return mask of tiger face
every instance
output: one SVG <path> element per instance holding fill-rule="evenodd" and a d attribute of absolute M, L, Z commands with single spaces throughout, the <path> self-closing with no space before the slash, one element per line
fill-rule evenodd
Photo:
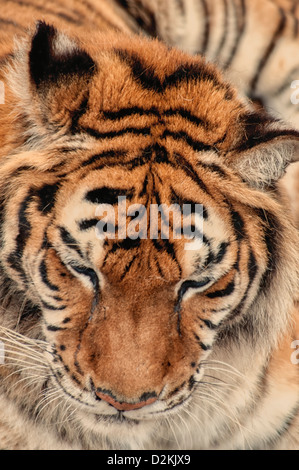
<path fill-rule="evenodd" d="M 165 416 L 188 404 L 204 375 L 205 364 L 230 327 L 241 322 L 256 299 L 267 291 L 275 274 L 274 251 L 278 249 L 284 229 L 278 221 L 284 216 L 268 188 L 279 179 L 292 156 L 295 136 L 266 116 L 253 113 L 213 67 L 199 57 L 191 57 L 154 41 L 100 36 L 85 49 L 50 26 L 40 22 L 29 44 L 23 45 L 9 76 L 12 84 L 19 83 L 18 73 L 26 74 L 26 83 L 15 89 L 23 121 L 16 131 L 23 133 L 24 141 L 13 158 L 7 157 L 3 163 L 9 178 L 5 186 L 6 200 L 2 233 L 1 258 L 5 271 L 20 293 L 24 293 L 36 309 L 35 320 L 48 344 L 47 356 L 52 382 L 86 415 L 93 417 L 92 426 L 111 423 L 123 426 Z M 190 223 L 197 238 L 175 237 L 174 217 L 169 216 L 169 234 L 163 237 L 161 214 L 157 220 L 157 237 L 151 237 L 151 207 L 163 205 L 190 208 Z M 134 219 L 134 212 L 127 212 L 133 207 L 144 207 L 143 237 L 120 236 L 119 201 L 125 198 L 126 220 L 123 228 L 127 229 Z M 98 210 L 102 205 L 112 207 L 117 215 L 114 220 L 115 237 L 97 237 Z M 272 141 L 283 150 L 272 152 Z M 203 209 L 198 215 L 193 208 L 197 205 Z"/>

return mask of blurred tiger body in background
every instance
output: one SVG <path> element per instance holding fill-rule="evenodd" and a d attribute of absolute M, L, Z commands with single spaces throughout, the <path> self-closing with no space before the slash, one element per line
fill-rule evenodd
<path fill-rule="evenodd" d="M 296 169 L 289 174 L 295 183 L 282 183 L 286 168 L 295 168 L 299 153 L 298 109 L 290 103 L 290 85 L 298 77 L 290 55 L 298 49 L 297 2 L 219 1 L 75 1 L 19 2 L 6 0 L 0 8 L 0 79 L 4 83 L 5 99 L 0 108 L 0 338 L 4 353 L 0 370 L 0 446 L 6 449 L 299 449 L 299 377 L 296 347 L 298 338 L 298 230 L 296 226 Z M 175 235 L 172 218 L 168 237 L 164 237 L 160 219 L 157 237 L 153 239 L 147 218 L 146 238 L 120 236 L 120 219 L 116 220 L 116 238 L 98 238 L 95 229 L 100 219 L 96 210 L 102 203 L 116 208 L 122 195 L 128 206 L 141 207 L 150 215 L 152 205 L 190 205 L 193 230 L 200 232 L 200 244 Z M 199 219 L 194 210 L 197 204 L 203 208 Z M 188 243 L 194 243 L 192 251 L 185 248 Z"/>

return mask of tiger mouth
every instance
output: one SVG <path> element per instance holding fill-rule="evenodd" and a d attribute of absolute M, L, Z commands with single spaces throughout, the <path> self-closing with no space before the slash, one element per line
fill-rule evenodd
<path fill-rule="evenodd" d="M 98 423 L 112 424 L 125 425 L 131 425 L 131 426 L 140 424 L 140 420 L 129 418 L 125 416 L 124 415 L 122 411 L 119 411 L 117 414 L 113 415 L 108 415 L 94 414 L 95 418 Z"/>
<path fill-rule="evenodd" d="M 193 392 L 197 389 L 196 385 L 200 380 L 192 380 L 192 388 L 189 387 L 189 393 L 174 398 L 181 391 L 177 387 L 171 394 L 167 393 L 167 397 L 162 397 L 163 393 L 158 397 L 157 403 L 161 403 L 157 410 L 151 408 L 154 404 L 143 407 L 139 409 L 132 409 L 128 410 L 116 408 L 105 400 L 100 399 L 97 395 L 93 382 L 90 379 L 90 388 L 86 390 L 84 396 L 81 395 L 83 391 L 75 390 L 69 384 L 74 385 L 68 375 L 62 374 L 60 369 L 56 370 L 52 363 L 51 371 L 53 379 L 57 387 L 65 394 L 67 398 L 72 400 L 80 409 L 84 408 L 89 413 L 93 414 L 98 422 L 109 424 L 125 424 L 136 425 L 143 421 L 150 421 L 158 417 L 169 414 L 176 413 L 178 408 L 184 408 L 193 396 Z M 107 408 L 102 412 L 95 406 L 100 403 L 105 403 Z M 204 374 L 204 368 L 201 366 L 201 379 Z"/>

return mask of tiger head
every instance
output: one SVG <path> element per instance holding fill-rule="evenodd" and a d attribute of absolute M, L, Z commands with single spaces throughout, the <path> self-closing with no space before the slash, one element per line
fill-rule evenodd
<path fill-rule="evenodd" d="M 284 292 L 283 305 L 290 305 L 295 278 L 294 234 L 276 186 L 289 163 L 295 159 L 298 135 L 265 114 L 255 112 L 213 66 L 200 57 L 193 57 L 155 41 L 141 38 L 99 34 L 93 41 L 71 38 L 40 21 L 30 40 L 22 42 L 7 70 L 7 102 L 0 119 L 4 127 L 8 121 L 10 130 L 1 141 L 1 244 L 2 284 L 16 305 L 27 304 L 21 316 L 16 306 L 3 316 L 3 324 L 19 323 L 20 332 L 46 340 L 50 379 L 83 413 L 93 417 L 93 426 L 115 422 L 122 425 L 164 416 L 189 402 L 202 379 L 208 359 L 228 347 L 233 330 L 241 343 L 242 330 L 250 334 L 252 344 L 261 340 L 261 331 L 269 333 L 269 345 L 283 327 L 287 315 L 278 311 L 283 304 L 279 292 Z M 175 221 L 184 221 L 184 209 L 189 209 L 188 215 L 192 236 L 175 228 Z M 159 208 L 155 228 L 151 224 L 152 208 Z M 266 301 L 271 294 L 276 299 L 269 312 Z M 99 222 L 106 219 L 104 234 L 99 235 Z M 119 212 L 120 203 L 126 216 Z"/>

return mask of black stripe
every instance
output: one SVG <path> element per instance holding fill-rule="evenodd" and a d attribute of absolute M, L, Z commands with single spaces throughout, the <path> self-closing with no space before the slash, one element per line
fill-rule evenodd
<path fill-rule="evenodd" d="M 158 258 L 155 258 L 155 264 L 157 268 L 159 275 L 162 279 L 165 277 Z"/>
<path fill-rule="evenodd" d="M 209 329 L 214 330 L 218 329 L 220 325 L 216 325 L 209 320 L 201 318 L 200 319 Z"/>
<path fill-rule="evenodd" d="M 201 214 L 204 219 L 208 219 L 208 211 L 205 206 L 197 202 L 193 201 L 190 199 L 186 199 L 180 194 L 178 194 L 171 186 L 171 204 L 178 204 L 182 210 L 184 209 L 183 205 L 188 205 L 191 209 L 190 213 L 195 213 L 196 211 L 196 205 L 200 205 L 202 210 L 201 212 L 203 212 Z"/>
<path fill-rule="evenodd" d="M 135 21 L 140 28 L 142 32 L 147 32 L 150 36 L 155 37 L 158 35 L 158 29 L 155 16 L 148 8 L 141 3 L 138 3 L 138 7 L 137 9 L 127 0 L 116 0 L 125 10 L 127 14 L 128 13 L 132 15 Z"/>
<path fill-rule="evenodd" d="M 262 144 L 268 143 L 275 139 L 279 138 L 283 141 L 283 137 L 289 137 L 290 140 L 292 136 L 293 137 L 298 140 L 299 136 L 299 132 L 295 130 L 291 129 L 289 130 L 280 130 L 266 131 L 259 135 L 256 135 L 251 138 L 250 139 L 248 135 L 248 140 L 244 140 L 242 144 L 237 149 L 239 152 L 246 151 Z"/>
<path fill-rule="evenodd" d="M 228 85 L 219 81 L 213 69 L 209 69 L 204 61 L 203 63 L 195 63 L 191 65 L 187 64 L 184 64 L 178 67 L 178 68 L 174 73 L 169 76 L 165 77 L 164 81 L 162 85 L 162 91 L 170 87 L 177 87 L 181 84 L 185 82 L 189 83 L 191 81 L 200 82 L 204 81 L 213 83 L 216 88 L 226 90 Z"/>
<path fill-rule="evenodd" d="M 137 82 L 145 89 L 154 91 L 159 93 L 163 92 L 163 88 L 162 83 L 159 77 L 155 74 L 154 69 L 143 64 L 136 54 L 130 54 L 124 50 L 117 50 L 116 48 L 115 52 L 119 57 L 123 61 L 130 66 L 132 75 Z"/>
<path fill-rule="evenodd" d="M 28 194 L 22 202 L 19 209 L 18 216 L 18 234 L 16 238 L 16 247 L 14 251 L 8 256 L 7 261 L 13 269 L 15 269 L 20 274 L 24 281 L 26 281 L 26 276 L 24 270 L 22 266 L 22 260 L 23 252 L 25 248 L 27 241 L 31 234 L 32 227 L 27 217 L 27 210 L 30 203 L 35 194 L 35 189 L 31 188 Z"/>
<path fill-rule="evenodd" d="M 192 166 L 181 154 L 177 153 L 174 154 L 175 161 L 175 165 L 176 169 L 178 164 L 180 168 L 180 169 L 185 172 L 186 175 L 194 181 L 201 190 L 208 194 L 210 194 L 210 193 L 207 187 L 201 178 L 200 179 L 196 172 Z"/>
<path fill-rule="evenodd" d="M 45 184 L 44 186 L 37 190 L 37 194 L 40 200 L 39 203 L 38 209 L 45 214 L 49 213 L 53 208 L 55 204 L 55 196 L 57 192 L 60 187 L 60 183 L 56 183 L 52 184 Z"/>
<path fill-rule="evenodd" d="M 285 27 L 286 23 L 286 16 L 284 10 L 279 7 L 280 19 L 277 29 L 276 29 L 272 38 L 264 54 L 259 63 L 255 74 L 252 80 L 251 85 L 251 91 L 253 94 L 256 90 L 259 78 L 272 54 L 276 46 L 278 39 L 282 33 Z"/>
<path fill-rule="evenodd" d="M 108 157 L 118 158 L 121 157 L 125 157 L 127 154 L 127 152 L 123 150 L 110 150 L 102 152 L 99 154 L 94 155 L 87 160 L 82 163 L 81 166 L 82 167 L 88 166 L 99 160 L 101 160 Z"/>
<path fill-rule="evenodd" d="M 169 153 L 163 145 L 159 144 L 156 144 L 145 147 L 142 151 L 141 154 L 132 160 L 124 163 L 121 165 L 124 166 L 129 170 L 131 170 L 135 168 L 146 164 L 150 162 L 153 163 L 169 163 Z"/>
<path fill-rule="evenodd" d="M 260 285 L 260 289 L 263 290 L 268 288 L 271 279 L 277 268 L 278 263 L 279 259 L 280 247 L 279 239 L 281 234 L 283 233 L 283 229 L 280 223 L 274 215 L 267 211 L 262 209 L 256 209 L 256 212 L 262 222 L 262 227 L 264 231 L 264 241 L 266 246 L 268 258 L 267 263 L 267 268 L 262 278 Z"/>
<path fill-rule="evenodd" d="M 125 163 L 119 164 L 121 166 L 126 167 L 126 169 L 130 171 L 136 168 L 144 165 L 150 162 L 151 159 L 150 159 L 147 151 L 145 150 L 144 150 L 141 155 L 137 157 L 132 160 Z"/>
<path fill-rule="evenodd" d="M 79 227 L 80 230 L 83 231 L 89 230 L 91 228 L 96 226 L 99 221 L 99 219 L 94 218 L 92 219 L 83 219 L 78 222 L 77 223 Z"/>
<path fill-rule="evenodd" d="M 186 383 L 186 381 L 185 381 L 180 385 L 176 387 L 176 388 L 169 392 L 166 398 L 168 400 L 173 396 L 175 395 L 185 387 Z M 171 403 L 169 403 L 167 409 L 164 411 L 166 411 L 173 408 L 171 407 L 170 409 Z M 178 403 L 173 405 L 174 408 L 178 405 L 180 404 Z"/>
<path fill-rule="evenodd" d="M 180 287 L 178 294 L 178 302 L 182 302 L 181 301 L 186 292 L 190 289 L 197 289 L 205 286 L 212 280 L 209 278 L 205 278 L 201 281 L 192 280 L 184 281 Z"/>
<path fill-rule="evenodd" d="M 211 346 L 204 344 L 200 339 L 197 334 L 194 333 L 194 336 L 200 347 L 205 351 L 210 350 L 211 348 Z"/>
<path fill-rule="evenodd" d="M 141 154 L 131 160 L 125 161 L 121 160 L 117 160 L 110 163 L 108 162 L 104 162 L 97 166 L 92 169 L 95 170 L 100 170 L 104 168 L 111 168 L 115 166 L 125 167 L 126 169 L 131 170 L 144 165 L 151 162 L 154 163 L 168 163 L 168 153 L 164 146 L 159 144 L 155 144 L 148 146 L 142 150 Z"/>
<path fill-rule="evenodd" d="M 229 242 L 222 242 L 220 246 L 218 252 L 213 260 L 214 263 L 219 264 L 223 259 L 227 251 L 227 249 L 230 244 Z"/>
<path fill-rule="evenodd" d="M 246 9 L 245 0 L 241 0 L 240 5 L 241 3 L 241 8 L 236 11 L 236 8 L 235 1 L 233 0 L 234 10 L 236 22 L 238 22 L 238 32 L 236 36 L 235 42 L 230 55 L 224 66 L 225 69 L 229 68 L 238 50 L 240 43 L 245 32 L 246 24 Z"/>
<path fill-rule="evenodd" d="M 127 265 L 126 265 L 124 270 L 121 276 L 120 277 L 120 281 L 122 281 L 128 273 L 133 263 L 136 259 L 135 255 L 133 255 L 131 259 Z"/>
<path fill-rule="evenodd" d="M 199 266 L 196 271 L 196 272 L 200 273 L 201 272 L 203 267 L 206 268 L 210 267 L 210 265 L 214 262 L 215 256 L 211 249 L 210 244 L 209 242 L 208 247 L 208 255 L 205 260 L 203 266 L 202 265 L 202 260 L 203 259 L 199 258 Z"/>
<path fill-rule="evenodd" d="M 113 205 L 118 204 L 118 198 L 123 196 L 131 200 L 134 195 L 134 188 L 126 189 L 111 188 L 107 187 L 103 187 L 101 188 L 97 188 L 89 191 L 85 194 L 84 199 L 91 203 L 98 204 L 106 204 Z"/>
<path fill-rule="evenodd" d="M 228 87 L 225 84 L 220 82 L 212 69 L 207 66 L 204 62 L 196 62 L 192 64 L 185 64 L 181 65 L 171 74 L 161 79 L 155 74 L 155 70 L 150 66 L 143 63 L 137 55 L 133 53 L 129 54 L 128 51 L 115 49 L 115 53 L 131 68 L 131 72 L 136 82 L 137 82 L 146 90 L 162 93 L 169 87 L 176 87 L 184 82 L 197 81 L 197 82 L 204 81 L 212 82 L 215 86 L 221 89 L 225 89 Z"/>
<path fill-rule="evenodd" d="M 141 239 L 138 238 L 134 239 L 127 238 L 120 241 L 116 241 L 118 242 L 114 243 L 111 249 L 106 255 L 104 262 L 109 255 L 114 253 L 120 249 L 127 251 L 133 250 L 134 249 L 139 248 L 141 240 Z"/>
<path fill-rule="evenodd" d="M 194 376 L 191 376 L 188 382 L 188 390 L 191 391 L 192 391 L 192 390 L 196 384 L 197 382 L 196 380 L 195 382 Z M 196 367 L 195 366 L 197 366 L 193 363 L 191 363 L 191 366 Z M 194 364 L 194 366 L 193 365 Z"/>
<path fill-rule="evenodd" d="M 96 297 L 98 302 L 99 286 L 99 280 L 97 275 L 95 271 L 91 268 L 86 267 L 84 266 L 80 266 L 76 264 L 72 263 L 70 263 L 70 265 L 78 274 L 83 275 L 89 278 L 95 290 Z"/>
<path fill-rule="evenodd" d="M 100 111 L 105 119 L 114 120 L 119 120 L 129 116 L 136 115 L 136 114 L 141 116 L 146 115 L 153 115 L 157 117 L 168 116 L 179 116 L 199 126 L 201 126 L 207 129 L 214 129 L 214 124 L 209 121 L 196 116 L 186 109 L 182 108 L 171 108 L 165 111 L 159 110 L 155 107 L 152 107 L 147 109 L 135 106 L 133 107 L 125 108 L 115 111 Z"/>
<path fill-rule="evenodd" d="M 123 250 L 128 251 L 136 249 L 138 249 L 140 246 L 141 239 L 140 238 L 132 239 L 127 238 L 120 241 L 119 240 L 114 243 L 113 244 L 111 248 L 106 254 L 102 264 L 102 269 L 107 263 L 109 256 L 114 254 L 119 250 Z"/>
<path fill-rule="evenodd" d="M 220 40 L 218 48 L 215 54 L 215 56 L 216 60 L 220 56 L 225 45 L 226 40 L 228 31 L 228 0 L 222 0 L 223 5 L 224 9 L 224 14 L 223 29 L 223 33 Z"/>
<path fill-rule="evenodd" d="M 66 246 L 71 249 L 77 252 L 81 258 L 84 258 L 82 253 L 79 247 L 79 242 L 75 240 L 69 232 L 63 227 L 58 227 L 59 229 L 61 239 Z"/>
<path fill-rule="evenodd" d="M 67 307 L 65 306 L 56 307 L 52 305 L 51 305 L 46 302 L 42 300 L 42 302 L 41 302 L 43 307 L 50 310 L 55 311 L 60 311 L 65 309 Z"/>
<path fill-rule="evenodd" d="M 185 158 L 178 153 L 174 153 L 172 162 L 169 153 L 163 145 L 160 144 L 150 145 L 143 149 L 140 155 L 131 160 L 126 161 L 118 160 L 111 162 L 104 161 L 99 165 L 95 166 L 92 170 L 100 170 L 104 168 L 111 168 L 115 166 L 125 167 L 129 170 L 132 170 L 137 167 L 150 163 L 167 163 L 177 169 L 179 164 L 182 170 L 190 177 L 207 193 L 209 192 L 206 186 L 198 176 L 195 170 Z M 199 166 L 203 166 L 220 175 L 225 175 L 219 166 L 215 165 L 207 165 L 198 163 Z M 98 156 L 93 156 L 90 160 L 86 162 L 86 166 L 95 162 L 98 158 L 101 159 L 101 154 Z M 176 138 L 176 134 L 172 135 L 169 131 L 169 136 Z M 111 156 L 115 153 L 112 149 Z"/>
<path fill-rule="evenodd" d="M 101 111 L 101 113 L 105 119 L 114 120 L 119 120 L 124 118 L 130 116 L 137 114 L 141 116 L 146 115 L 151 115 L 158 116 L 161 114 L 160 113 L 156 107 L 152 107 L 147 109 L 136 106 L 132 106 L 134 107 L 122 108 L 116 111 Z"/>
<path fill-rule="evenodd" d="M 234 292 L 235 288 L 235 282 L 233 279 L 224 289 L 216 291 L 206 294 L 207 297 L 212 299 L 222 297 L 228 296 L 232 294 Z"/>
<path fill-rule="evenodd" d="M 197 162 L 197 166 L 199 166 L 208 170 L 212 172 L 213 173 L 215 173 L 222 178 L 225 177 L 227 177 L 227 175 L 223 169 L 217 164 L 211 163 Z"/>
<path fill-rule="evenodd" d="M 236 240 L 240 241 L 241 240 L 246 236 L 245 227 L 243 219 L 239 213 L 233 209 L 231 208 L 230 212 L 232 224 L 233 224 L 234 229 L 236 237 Z"/>
<path fill-rule="evenodd" d="M 199 344 L 201 348 L 205 351 L 207 351 L 211 349 L 211 346 L 209 345 L 204 344 L 203 342 L 199 341 Z"/>
<path fill-rule="evenodd" d="M 143 394 L 139 396 L 138 401 L 141 402 L 147 401 L 148 399 L 152 398 L 156 398 L 157 396 L 156 392 L 144 392 Z"/>
<path fill-rule="evenodd" d="M 208 46 L 210 30 L 210 21 L 208 5 L 206 0 L 201 0 L 201 4 L 203 9 L 203 14 L 204 26 L 205 24 L 204 30 L 201 48 L 200 49 L 200 53 L 204 55 L 206 52 Z"/>
<path fill-rule="evenodd" d="M 138 135 L 142 135 L 147 136 L 151 134 L 151 130 L 149 127 L 139 128 L 127 127 L 118 131 L 100 132 L 96 130 L 91 128 L 81 127 L 80 129 L 96 139 L 111 139 L 119 137 L 128 134 Z"/>
<path fill-rule="evenodd" d="M 71 122 L 70 131 L 73 135 L 77 133 L 79 130 L 79 126 L 78 122 L 81 117 L 88 111 L 89 101 L 89 92 L 87 92 L 86 96 L 84 96 L 79 106 L 76 110 L 72 112 L 71 117 Z"/>
<path fill-rule="evenodd" d="M 252 113 L 246 113 L 240 117 L 240 123 L 243 128 L 242 137 L 233 150 L 239 152 L 246 151 L 262 144 L 269 142 L 275 138 L 292 137 L 298 139 L 299 135 L 298 131 L 291 129 L 271 129 L 270 124 L 276 124 L 275 119 L 270 119 L 269 116 L 264 113 L 250 112 Z"/>
<path fill-rule="evenodd" d="M 232 321 L 236 319 L 237 317 L 241 315 L 242 311 L 243 308 L 248 296 L 250 290 L 258 271 L 258 264 L 255 256 L 251 248 L 250 251 L 248 263 L 248 275 L 249 279 L 247 287 L 245 292 L 240 302 L 229 315 L 226 320 L 228 321 Z"/>
<path fill-rule="evenodd" d="M 66 330 L 66 328 L 56 326 L 52 325 L 47 325 L 47 330 L 50 331 L 54 332 L 64 330 Z"/>
<path fill-rule="evenodd" d="M 279 437 L 280 438 L 286 434 L 288 430 L 292 425 L 297 417 L 298 417 L 299 409 L 299 402 L 297 402 L 297 403 L 294 407 L 288 414 L 284 422 L 279 429 L 276 430 L 276 432 Z"/>
<path fill-rule="evenodd" d="M 58 291 L 59 290 L 58 286 L 55 285 L 49 281 L 47 273 L 47 268 L 44 258 L 39 265 L 39 270 L 43 283 L 47 285 L 48 288 L 54 291 Z"/>
<path fill-rule="evenodd" d="M 23 201 L 20 206 L 18 216 L 18 222 L 19 220 L 18 229 L 19 227 L 18 235 L 16 239 L 17 244 L 16 249 L 19 257 L 22 255 L 28 238 L 30 237 L 31 231 L 31 224 L 27 217 L 27 210 L 29 205 L 32 200 L 33 196 L 35 195 L 35 191 L 32 189 L 30 189 L 29 193 Z"/>
<path fill-rule="evenodd" d="M 182 270 L 178 260 L 176 256 L 175 250 L 173 244 L 170 243 L 169 240 L 165 239 L 153 239 L 152 241 L 157 251 L 162 252 L 166 252 L 172 259 L 176 264 L 178 268 L 179 272 L 180 276 L 182 271 Z"/>
<path fill-rule="evenodd" d="M 250 288 L 253 282 L 256 277 L 258 269 L 258 263 L 252 249 L 250 249 L 250 253 L 248 263 L 248 268 L 249 284 L 248 288 Z"/>
<path fill-rule="evenodd" d="M 215 129 L 215 125 L 210 121 L 196 116 L 187 110 L 183 108 L 171 108 L 163 112 L 161 112 L 161 115 L 170 116 L 179 116 L 185 119 L 198 126 L 202 126 L 203 127 L 207 130 L 213 130 Z"/>
<path fill-rule="evenodd" d="M 153 160 L 154 163 L 168 163 L 169 159 L 169 155 L 168 152 L 164 146 L 159 144 L 155 144 L 152 148 L 152 151 L 155 156 Z"/>
<path fill-rule="evenodd" d="M 197 152 L 206 151 L 213 151 L 215 152 L 217 150 L 214 145 L 206 144 L 200 141 L 193 139 L 190 135 L 183 131 L 180 131 L 174 132 L 166 129 L 163 133 L 161 137 L 161 139 L 165 139 L 169 137 L 170 137 L 175 140 L 180 140 L 186 143 L 191 147 Z"/>

